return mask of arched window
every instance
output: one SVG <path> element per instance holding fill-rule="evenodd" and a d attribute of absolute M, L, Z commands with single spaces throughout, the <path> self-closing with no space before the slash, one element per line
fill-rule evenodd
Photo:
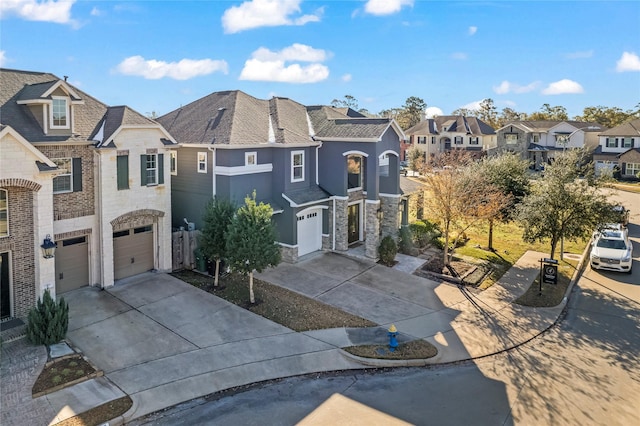
<path fill-rule="evenodd" d="M 0 189 L 0 237 L 7 236 L 9 235 L 8 220 L 8 194 L 7 190 Z"/>
<path fill-rule="evenodd" d="M 347 156 L 348 182 L 348 189 L 362 188 L 362 173 L 363 165 L 362 156 L 352 154 Z"/>

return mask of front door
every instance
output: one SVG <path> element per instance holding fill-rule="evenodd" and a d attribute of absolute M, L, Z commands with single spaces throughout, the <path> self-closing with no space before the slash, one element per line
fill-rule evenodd
<path fill-rule="evenodd" d="M 360 241 L 360 204 L 354 204 L 349 206 L 348 207 L 348 243 L 350 244 L 355 242 Z"/>
<path fill-rule="evenodd" d="M 5 318 L 11 316 L 11 298 L 10 293 L 9 270 L 9 252 L 5 252 L 0 254 L 0 298 L 1 302 L 0 309 L 0 318 Z"/>

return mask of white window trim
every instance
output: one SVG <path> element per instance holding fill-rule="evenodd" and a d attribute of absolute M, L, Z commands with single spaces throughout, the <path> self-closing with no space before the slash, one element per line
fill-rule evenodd
<path fill-rule="evenodd" d="M 53 106 L 53 101 L 51 103 L 49 106 L 50 112 L 49 110 L 50 125 L 51 129 L 70 129 L 70 123 L 71 119 L 70 114 L 70 103 L 68 98 L 63 96 L 52 96 L 52 100 L 65 100 L 65 104 L 66 124 L 61 126 L 61 125 L 54 125 Z"/>
<path fill-rule="evenodd" d="M 248 167 L 253 167 L 258 165 L 257 158 L 257 154 L 256 150 L 251 152 L 245 152 L 245 166 Z M 250 163 L 249 158 L 253 157 L 253 163 Z"/>
<path fill-rule="evenodd" d="M 198 152 L 197 155 L 197 172 L 206 174 L 207 172 L 207 162 L 208 164 L 207 152 Z M 204 164 L 204 168 L 202 170 L 201 168 L 201 164 Z"/>
<path fill-rule="evenodd" d="M 145 159 L 145 168 L 147 179 L 147 186 L 155 186 L 159 185 L 159 169 L 158 158 L 159 160 L 158 154 L 146 154 L 147 157 L 151 156 L 155 157 L 154 164 L 155 162 L 155 168 L 150 168 L 146 165 L 146 161 L 147 163 L 149 158 Z M 149 184 L 148 174 L 149 170 L 153 170 L 155 173 L 154 182 L 150 183 Z"/>
<path fill-rule="evenodd" d="M 291 182 L 303 182 L 305 179 L 305 164 L 304 151 L 302 150 L 298 150 L 296 151 L 292 151 L 291 154 Z M 302 159 L 302 164 L 300 165 L 294 165 L 294 159 L 296 155 L 301 155 Z M 297 168 L 301 168 L 301 177 L 299 178 L 295 178 L 294 175 L 294 170 Z"/>
<path fill-rule="evenodd" d="M 70 157 L 62 157 L 64 158 L 59 158 L 53 159 L 51 160 L 55 163 L 56 161 L 65 160 L 69 160 L 70 165 L 70 169 L 69 173 L 60 173 L 55 176 L 54 179 L 61 176 L 67 176 L 67 174 L 70 178 L 70 188 L 67 190 L 60 190 L 56 191 L 54 188 L 53 192 L 54 194 L 58 194 L 69 193 L 73 192 L 73 159 Z"/>
<path fill-rule="evenodd" d="M 177 176 L 177 151 L 173 150 L 172 150 L 169 157 L 170 159 L 170 174 L 175 176 L 176 174 Z"/>
<path fill-rule="evenodd" d="M 4 193 L 5 195 L 5 202 L 4 207 L 0 206 L 0 211 L 5 211 L 6 221 L 6 231 L 7 232 L 3 233 L 0 232 L 0 237 L 4 237 L 9 236 L 10 232 L 9 221 L 9 195 L 8 190 L 2 189 L 0 189 L 0 193 Z"/>

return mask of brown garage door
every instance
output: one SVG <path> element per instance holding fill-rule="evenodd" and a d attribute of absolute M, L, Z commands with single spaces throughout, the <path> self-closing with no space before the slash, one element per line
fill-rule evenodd
<path fill-rule="evenodd" d="M 57 243 L 57 248 L 55 252 L 56 286 L 56 293 L 63 293 L 89 284 L 89 269 L 88 246 L 87 236 L 59 241 Z"/>
<path fill-rule="evenodd" d="M 116 280 L 145 272 L 154 268 L 153 231 L 153 227 L 150 225 L 112 233 L 113 234 L 114 254 L 114 277 Z"/>

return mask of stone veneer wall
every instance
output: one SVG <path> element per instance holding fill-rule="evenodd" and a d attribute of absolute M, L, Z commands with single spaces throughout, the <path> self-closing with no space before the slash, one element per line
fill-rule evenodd
<path fill-rule="evenodd" d="M 50 145 L 48 146 L 36 146 L 40 151 L 50 159 L 69 158 L 81 158 L 82 166 L 82 191 L 58 194 L 53 194 L 53 204 L 54 220 L 60 220 L 88 216 L 95 214 L 94 168 L 93 151 L 89 146 L 83 145 Z"/>
<path fill-rule="evenodd" d="M 380 206 L 380 201 L 375 202 L 365 202 L 365 255 L 370 258 L 374 259 L 378 259 L 378 247 L 380 240 L 380 224 L 378 218 L 378 209 Z"/>
<path fill-rule="evenodd" d="M 402 198 L 398 197 L 390 197 L 380 196 L 382 213 L 383 214 L 382 218 L 381 231 L 382 237 L 389 235 L 395 240 L 397 240 L 399 234 L 400 218 L 399 204 Z"/>
<path fill-rule="evenodd" d="M 33 228 L 34 224 L 33 208 L 35 192 L 30 189 L 21 187 L 3 186 L 2 189 L 6 189 L 8 193 L 8 204 L 9 236 L 0 238 L 0 252 L 11 251 L 11 281 L 13 292 L 12 297 L 13 317 L 26 318 L 29 311 L 36 303 L 35 277 L 34 240 Z"/>
<path fill-rule="evenodd" d="M 298 259 L 298 251 L 297 247 L 292 247 L 280 246 L 282 261 L 289 263 L 296 263 Z"/>
<path fill-rule="evenodd" d="M 349 199 L 335 199 L 336 212 L 335 217 L 336 222 L 335 231 L 335 251 L 348 251 L 348 207 Z M 333 224 L 330 223 L 332 231 L 333 233 Z"/>

